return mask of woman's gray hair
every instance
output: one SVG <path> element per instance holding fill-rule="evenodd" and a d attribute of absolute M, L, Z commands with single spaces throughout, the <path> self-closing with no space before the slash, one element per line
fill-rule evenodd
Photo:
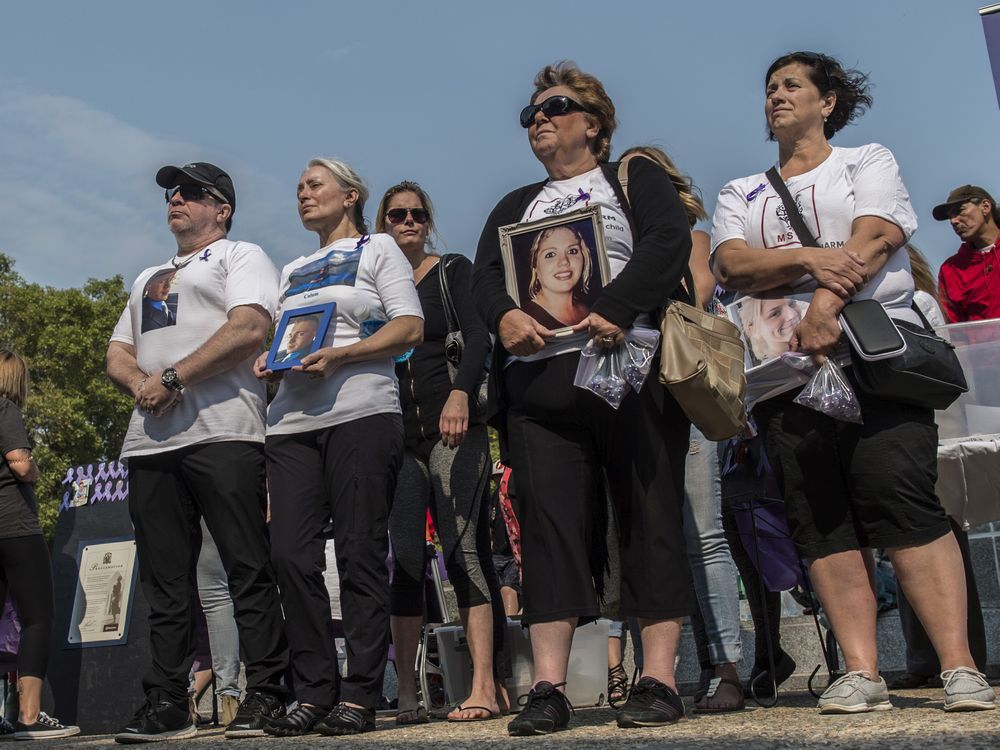
<path fill-rule="evenodd" d="M 358 198 L 353 207 L 354 211 L 352 218 L 356 228 L 363 234 L 368 234 L 368 229 L 364 217 L 364 207 L 369 195 L 368 187 L 361 176 L 348 164 L 344 161 L 332 158 L 317 157 L 312 159 L 308 162 L 308 167 L 320 166 L 328 169 L 344 190 L 355 189 L 358 193 Z"/>

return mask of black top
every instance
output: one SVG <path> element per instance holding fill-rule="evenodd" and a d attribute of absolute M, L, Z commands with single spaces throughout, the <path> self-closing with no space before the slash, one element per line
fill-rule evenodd
<path fill-rule="evenodd" d="M 648 159 L 634 158 L 628 161 L 629 201 L 625 196 L 617 177 L 618 163 L 604 163 L 599 166 L 613 189 L 630 224 L 633 240 L 631 257 L 619 274 L 602 290 L 590 309 L 623 329 L 631 327 L 637 317 L 644 313 L 655 313 L 676 293 L 689 262 L 691 243 L 691 233 L 687 215 L 676 189 L 663 169 Z M 520 221 L 528 206 L 546 185 L 545 181 L 522 187 L 508 194 L 494 208 L 487 221 L 478 244 L 474 267 L 472 293 L 478 309 L 492 332 L 496 334 L 501 316 L 517 306 L 507 292 L 498 231 L 499 227 Z M 498 338 L 494 351 L 493 374 L 500 374 L 506 353 Z M 496 414 L 500 389 L 497 377 L 492 377 L 490 385 L 491 413 Z"/>
<path fill-rule="evenodd" d="M 20 410 L 14 403 L 5 398 L 0 398 L 0 538 L 10 538 L 40 534 L 33 485 L 19 481 L 10 468 L 5 457 L 7 453 L 19 449 L 30 449 L 30 443 Z"/>
<path fill-rule="evenodd" d="M 447 273 L 448 285 L 464 340 L 464 353 L 453 385 L 450 380 L 445 357 L 444 345 L 448 330 L 440 288 L 439 275 L 443 261 L 435 265 L 416 286 L 424 317 L 424 337 L 409 359 L 396 365 L 407 444 L 411 446 L 423 441 L 439 439 L 439 416 L 451 391 L 455 389 L 471 394 L 478 388 L 485 374 L 484 368 L 491 346 L 489 334 L 471 300 L 471 262 L 464 256 L 454 255 L 449 258 Z"/>

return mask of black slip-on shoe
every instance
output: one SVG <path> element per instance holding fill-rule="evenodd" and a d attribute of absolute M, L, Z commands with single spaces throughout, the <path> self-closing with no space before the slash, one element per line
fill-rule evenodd
<path fill-rule="evenodd" d="M 329 713 L 329 708 L 316 706 L 298 705 L 283 717 L 270 720 L 264 726 L 264 733 L 268 735 L 285 737 L 306 735 L 315 732 L 315 725 Z"/>

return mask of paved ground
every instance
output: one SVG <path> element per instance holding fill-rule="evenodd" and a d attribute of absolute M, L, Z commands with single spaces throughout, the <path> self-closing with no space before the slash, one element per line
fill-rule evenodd
<path fill-rule="evenodd" d="M 588 749 L 626 745 L 630 748 L 693 748 L 738 747 L 742 750 L 783 750 L 787 748 L 952 748 L 966 750 L 970 748 L 1000 748 L 1000 710 L 947 715 L 941 710 L 940 689 L 894 692 L 895 711 L 855 716 L 819 716 L 813 698 L 806 693 L 783 694 L 778 706 L 770 709 L 754 708 L 740 713 L 707 717 L 692 715 L 671 728 L 620 731 L 614 724 L 614 711 L 608 708 L 578 709 L 569 730 L 546 737 L 521 739 L 506 736 L 506 719 L 468 724 L 437 722 L 418 727 L 396 728 L 391 717 L 380 719 L 378 731 L 351 739 L 313 736 L 292 739 L 224 740 L 220 729 L 201 730 L 197 739 L 183 743 L 204 750 L 275 747 L 284 750 L 317 746 L 371 748 L 446 748 L 450 750 L 494 750 L 531 747 Z M 114 746 L 110 736 L 35 743 L 32 747 L 86 748 Z M 690 712 L 690 699 L 685 700 Z"/>

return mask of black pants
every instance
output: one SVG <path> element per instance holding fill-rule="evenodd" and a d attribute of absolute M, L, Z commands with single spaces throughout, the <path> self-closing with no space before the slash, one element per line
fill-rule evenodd
<path fill-rule="evenodd" d="M 9 591 L 21 625 L 20 642 L 17 657 L 17 670 L 19 675 L 44 679 L 48 660 L 49 644 L 54 616 L 52 571 L 48 548 L 41 534 L 0 539 L 0 610 Z"/>
<path fill-rule="evenodd" d="M 953 520 L 949 517 L 963 560 L 967 591 L 967 627 L 970 650 L 977 668 L 984 673 L 987 665 L 987 647 L 984 620 L 973 569 L 967 533 Z M 940 663 L 933 646 L 927 634 L 905 596 L 902 587 L 898 587 L 898 607 L 901 627 L 906 645 L 906 656 L 907 672 L 929 676 L 940 672 Z"/>
<path fill-rule="evenodd" d="M 594 581 L 604 575 L 593 552 L 605 549 L 605 529 L 600 520 L 606 502 L 604 475 L 617 514 L 620 554 L 622 615 L 664 620 L 689 614 L 694 604 L 682 525 L 684 467 L 689 444 L 690 422 L 653 374 L 639 393 L 629 392 L 616 411 L 591 392 L 573 385 L 579 354 L 571 353 L 533 362 L 512 364 L 503 372 L 507 399 L 509 451 L 522 511 L 521 525 L 524 619 L 531 624 L 567 618 L 595 619 L 601 611 Z"/>
<path fill-rule="evenodd" d="M 288 655 L 279 598 L 270 562 L 265 521 L 266 499 L 263 446 L 246 442 L 218 442 L 129 459 L 129 510 L 135 530 L 141 583 L 150 608 L 150 644 L 153 664 L 142 682 L 148 697 L 155 693 L 179 705 L 186 705 L 190 670 L 195 653 L 196 567 L 201 547 L 200 518 L 204 519 L 218 549 L 228 577 L 245 665 L 248 690 L 261 690 L 283 696 L 282 678 L 287 667 Z"/>
<path fill-rule="evenodd" d="M 272 555 L 285 612 L 295 696 L 299 702 L 327 707 L 341 700 L 373 709 L 379 702 L 388 649 L 389 625 L 388 520 L 403 451 L 402 417 L 386 412 L 303 434 L 267 436 L 266 447 L 271 506 Z M 325 538 L 322 530 L 332 518 L 349 672 L 341 685 L 333 639 L 329 595 L 322 576 L 325 569 Z"/>

